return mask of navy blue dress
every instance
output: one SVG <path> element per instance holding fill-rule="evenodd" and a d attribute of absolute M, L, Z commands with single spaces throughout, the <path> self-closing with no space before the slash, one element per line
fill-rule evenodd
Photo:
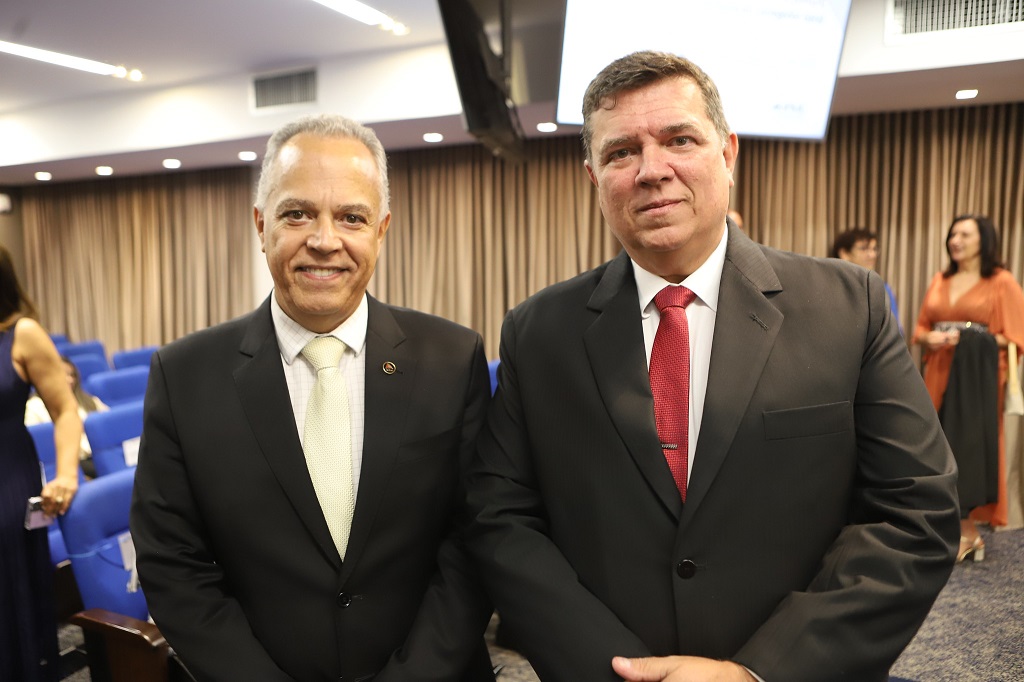
<path fill-rule="evenodd" d="M 53 581 L 46 528 L 29 531 L 24 528 L 26 503 L 29 497 L 39 495 L 41 488 L 40 465 L 33 442 L 24 424 L 24 411 L 30 388 L 15 372 L 11 358 L 14 330 L 13 326 L 0 333 L 0 680 L 26 682 L 59 680 Z"/>

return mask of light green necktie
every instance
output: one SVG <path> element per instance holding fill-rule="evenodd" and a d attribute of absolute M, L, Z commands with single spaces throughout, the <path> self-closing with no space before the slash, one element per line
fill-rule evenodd
<path fill-rule="evenodd" d="M 303 439 L 303 447 L 311 479 L 333 539 L 341 557 L 345 557 L 355 503 L 352 469 L 351 429 L 347 388 L 345 378 L 339 370 L 339 364 L 346 347 L 343 342 L 331 336 L 313 338 L 301 352 L 317 370 L 317 378 L 307 407 Z"/>

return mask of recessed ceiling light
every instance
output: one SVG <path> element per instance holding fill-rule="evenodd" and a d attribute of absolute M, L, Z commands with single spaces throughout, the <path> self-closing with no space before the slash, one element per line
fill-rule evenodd
<path fill-rule="evenodd" d="M 35 179 L 39 181 L 50 181 L 52 178 L 52 174 L 49 172 L 43 171 L 39 171 L 34 174 Z"/>
<path fill-rule="evenodd" d="M 557 131 L 558 127 L 556 123 L 552 122 L 542 122 L 538 123 L 536 127 L 539 132 L 548 133 Z"/>
<path fill-rule="evenodd" d="M 956 95 L 956 99 L 960 100 L 971 99 L 976 98 L 979 91 L 976 89 L 966 89 L 957 91 Z"/>
<path fill-rule="evenodd" d="M 238 157 L 241 161 L 245 161 L 247 162 L 256 160 L 257 156 L 256 152 L 250 151 L 242 151 L 238 153 Z"/>
<path fill-rule="evenodd" d="M 178 169 L 181 167 L 182 163 L 179 159 L 165 159 L 162 163 L 163 167 L 167 169 Z"/>
<path fill-rule="evenodd" d="M 98 166 L 94 169 L 96 174 L 102 176 L 109 176 L 113 174 L 113 169 L 109 166 Z"/>
<path fill-rule="evenodd" d="M 50 51 L 0 40 L 0 52 L 28 58 L 56 65 L 102 75 L 123 78 L 130 73 L 122 66 L 116 66 L 97 61 Z"/>
<path fill-rule="evenodd" d="M 434 132 L 436 133 L 427 133 L 423 135 L 423 141 L 430 143 L 438 143 L 443 141 L 444 137 L 442 134 Z"/>

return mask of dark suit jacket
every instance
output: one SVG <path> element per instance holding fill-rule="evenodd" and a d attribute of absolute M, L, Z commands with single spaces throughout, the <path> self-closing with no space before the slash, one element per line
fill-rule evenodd
<path fill-rule="evenodd" d="M 959 535 L 954 463 L 923 384 L 891 316 L 880 277 L 864 269 L 767 249 L 730 227 L 702 422 L 685 506 L 681 502 L 657 440 L 635 281 L 626 253 L 603 266 L 537 294 L 507 314 L 502 332 L 499 383 L 470 478 L 469 502 L 476 519 L 470 542 L 503 622 L 545 682 L 614 681 L 611 657 L 682 654 L 737 660 L 771 682 L 879 680 L 916 631 L 950 572 Z"/>
<path fill-rule="evenodd" d="M 489 377 L 479 335 L 439 318 L 382 304 L 370 298 L 366 347 L 365 434 L 360 481 L 346 560 L 341 562 L 312 486 L 296 429 L 268 300 L 254 313 L 184 338 L 157 351 L 152 363 L 131 521 L 141 583 L 157 625 L 199 680 L 284 680 L 471 681 L 494 680 L 482 636 L 491 608 L 454 532 L 464 493 L 462 480 L 489 397 Z M 385 360 L 398 366 L 394 375 L 381 370 Z"/>

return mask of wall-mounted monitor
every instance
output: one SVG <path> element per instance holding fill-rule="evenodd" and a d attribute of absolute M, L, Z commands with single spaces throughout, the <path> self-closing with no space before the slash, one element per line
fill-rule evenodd
<path fill-rule="evenodd" d="M 559 124 L 582 124 L 582 98 L 587 85 L 602 68 L 615 59 L 635 51 L 651 49 L 676 53 L 695 62 L 710 75 L 720 90 L 727 119 L 734 131 L 743 136 L 821 140 L 826 133 L 851 0 L 628 0 L 567 0 L 556 117 Z"/>
<path fill-rule="evenodd" d="M 503 0 L 496 0 L 492 3 L 498 10 L 501 53 L 496 54 L 473 2 L 466 0 L 437 0 L 439 8 L 462 106 L 465 129 L 474 136 L 495 155 L 510 161 L 521 160 L 523 153 L 523 139 L 516 110 L 510 94 L 509 60 L 507 50 L 511 29 Z"/>

